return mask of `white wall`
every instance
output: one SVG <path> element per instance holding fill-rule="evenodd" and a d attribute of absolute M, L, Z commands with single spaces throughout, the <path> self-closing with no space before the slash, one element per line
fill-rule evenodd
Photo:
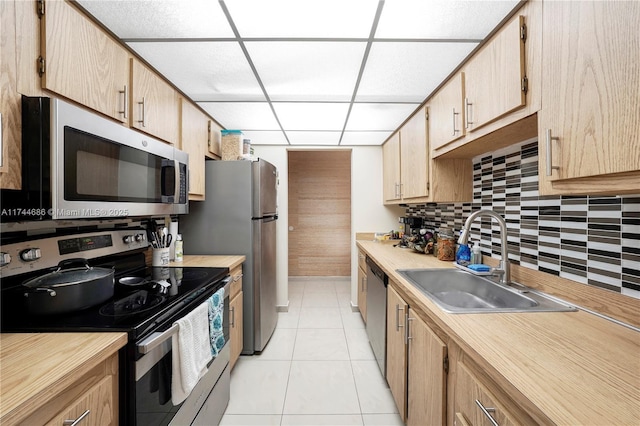
<path fill-rule="evenodd" d="M 398 229 L 398 217 L 404 213 L 404 209 L 397 207 L 385 207 L 382 203 L 382 149 L 378 146 L 365 146 L 361 147 L 344 147 L 352 151 L 351 177 L 352 183 L 352 211 L 351 294 L 352 305 L 357 305 L 357 249 L 355 245 L 355 233 L 362 232 L 390 231 L 392 229 Z M 269 146 L 253 145 L 255 155 L 275 165 L 279 173 L 277 239 L 277 285 L 278 289 L 277 302 L 279 309 L 283 309 L 288 306 L 288 174 L 287 151 L 295 148 L 282 146 Z M 317 146 L 319 147 L 303 147 L 309 150 L 335 149 L 335 147 Z"/>

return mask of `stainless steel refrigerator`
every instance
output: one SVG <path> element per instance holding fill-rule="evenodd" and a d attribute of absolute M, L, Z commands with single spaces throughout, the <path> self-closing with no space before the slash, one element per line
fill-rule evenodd
<path fill-rule="evenodd" d="M 189 214 L 180 217 L 179 230 L 183 237 L 184 254 L 245 255 L 246 260 L 243 266 L 243 322 L 244 328 L 243 355 L 263 351 L 277 324 L 276 293 L 276 231 L 277 209 L 277 170 L 273 165 L 263 160 L 253 161 L 206 161 L 205 201 L 191 201 L 189 207 Z"/>

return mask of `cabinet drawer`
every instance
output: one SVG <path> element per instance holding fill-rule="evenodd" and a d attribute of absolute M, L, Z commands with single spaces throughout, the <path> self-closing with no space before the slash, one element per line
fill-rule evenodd
<path fill-rule="evenodd" d="M 230 272 L 232 279 L 230 287 L 230 292 L 229 296 L 230 300 L 234 298 L 242 289 L 243 275 L 242 269 L 242 265 L 239 265 Z"/>
<path fill-rule="evenodd" d="M 113 380 L 111 376 L 107 376 L 100 381 L 83 395 L 74 403 L 64 409 L 51 420 L 46 426 L 59 426 L 65 424 L 70 421 L 77 421 L 78 426 L 85 425 L 109 425 L 116 424 L 117 419 L 113 419 L 113 403 L 112 398 L 113 390 L 112 388 Z"/>

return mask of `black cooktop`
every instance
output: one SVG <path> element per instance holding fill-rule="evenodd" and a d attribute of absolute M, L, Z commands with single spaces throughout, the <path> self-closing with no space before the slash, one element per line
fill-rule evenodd
<path fill-rule="evenodd" d="M 136 272 L 126 271 L 125 275 L 117 274 L 113 298 L 94 307 L 70 313 L 51 315 L 30 315 L 25 308 L 20 282 L 3 283 L 1 320 L 0 325 L 0 332 L 54 332 L 77 331 L 127 331 L 131 340 L 143 336 L 146 332 L 179 313 L 181 309 L 204 294 L 214 292 L 225 284 L 221 281 L 228 273 L 228 268 L 161 267 L 149 267 Z M 135 276 L 143 280 L 140 286 L 126 286 L 117 283 L 125 276 Z"/>

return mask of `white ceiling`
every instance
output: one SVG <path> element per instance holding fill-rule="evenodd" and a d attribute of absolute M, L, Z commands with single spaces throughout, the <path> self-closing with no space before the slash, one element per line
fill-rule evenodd
<path fill-rule="evenodd" d="M 79 4 L 227 129 L 239 129 L 256 144 L 283 145 L 380 145 L 518 4 L 518 0 L 491 1 L 485 0 L 91 0 L 78 0 Z"/>

